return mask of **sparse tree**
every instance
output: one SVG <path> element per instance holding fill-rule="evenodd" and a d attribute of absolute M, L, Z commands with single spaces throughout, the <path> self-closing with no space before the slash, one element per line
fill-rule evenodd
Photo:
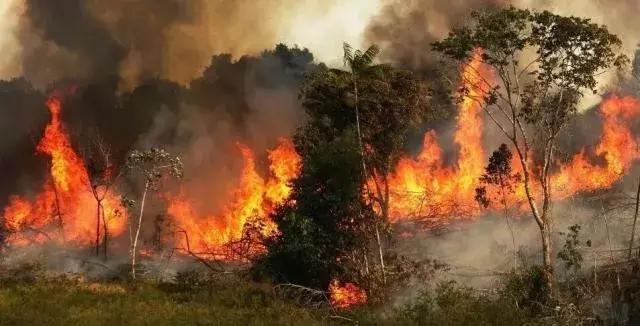
<path fill-rule="evenodd" d="M 136 279 L 136 267 L 137 247 L 141 229 L 147 195 L 149 191 L 158 191 L 165 176 L 172 176 L 180 179 L 183 175 L 183 164 L 179 157 L 174 157 L 164 150 L 156 148 L 152 148 L 144 152 L 136 150 L 132 151 L 128 156 L 126 165 L 129 170 L 138 174 L 144 182 L 140 201 L 137 223 L 134 226 L 130 218 L 129 221 L 130 250 L 131 260 L 131 273 L 133 278 Z"/>
<path fill-rule="evenodd" d="M 514 173 L 511 165 L 512 153 L 506 144 L 501 144 L 500 148 L 493 152 L 485 169 L 485 173 L 480 178 L 481 187 L 476 188 L 476 199 L 481 206 L 488 208 L 492 203 L 497 201 L 502 207 L 505 220 L 510 233 L 513 247 L 513 269 L 517 270 L 517 247 L 512 225 L 510 219 L 509 198 L 513 196 L 517 184 L 521 179 L 519 173 Z"/>
<path fill-rule="evenodd" d="M 84 147 L 83 153 L 84 161 L 87 166 L 87 170 L 89 177 L 89 185 L 93 196 L 96 201 L 96 227 L 95 250 L 96 257 L 100 255 L 101 243 L 102 245 L 102 253 L 105 259 L 107 258 L 109 237 L 108 222 L 106 219 L 104 201 L 110 190 L 121 176 L 121 171 L 116 171 L 117 168 L 112 155 L 110 147 L 98 133 L 91 134 L 91 142 Z"/>
<path fill-rule="evenodd" d="M 560 16 L 547 11 L 537 12 L 510 7 L 473 13 L 470 24 L 453 30 L 444 40 L 433 44 L 434 49 L 461 64 L 480 53 L 481 62 L 492 69 L 491 73 L 478 72 L 471 78 L 480 80 L 488 91 L 486 95 L 475 99 L 515 149 L 520 165 L 526 197 L 532 214 L 539 227 L 541 235 L 543 263 L 548 289 L 553 289 L 552 233 L 553 223 L 551 208 L 553 189 L 550 180 L 550 172 L 556 162 L 556 145 L 560 133 L 577 111 L 578 105 L 585 92 L 596 92 L 599 75 L 612 67 L 622 67 L 629 59 L 615 52 L 621 47 L 621 40 L 609 32 L 607 28 L 582 18 Z"/>

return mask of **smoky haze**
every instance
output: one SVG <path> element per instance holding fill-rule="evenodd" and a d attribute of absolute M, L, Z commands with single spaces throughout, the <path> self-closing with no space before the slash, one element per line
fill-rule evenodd
<path fill-rule="evenodd" d="M 165 78 L 184 85 L 201 74 L 210 61 L 211 55 L 218 53 L 230 53 L 235 59 L 247 54 L 255 55 L 281 41 L 280 33 L 291 27 L 293 15 L 310 12 L 321 17 L 336 1 L 327 2 L 262 0 L 249 2 L 196 0 L 192 1 L 172 0 L 163 1 L 143 0 L 138 1 L 116 0 L 112 1 L 84 0 L 49 1 L 45 0 L 9 0 L 0 9 L 5 22 L 0 24 L 0 29 L 7 39 L 1 41 L 13 50 L 0 63 L 1 76 L 13 76 L 22 75 L 37 87 L 43 89 L 53 82 L 64 78 L 96 80 L 114 75 L 119 77 L 119 91 L 131 90 L 143 80 L 153 77 Z"/>

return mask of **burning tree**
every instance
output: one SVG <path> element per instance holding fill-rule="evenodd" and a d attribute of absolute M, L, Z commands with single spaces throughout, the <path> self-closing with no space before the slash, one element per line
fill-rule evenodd
<path fill-rule="evenodd" d="M 606 27 L 595 24 L 588 19 L 559 16 L 546 11 L 534 12 L 511 7 L 473 13 L 471 24 L 453 30 L 447 38 L 433 44 L 435 50 L 458 62 L 465 62 L 474 57 L 481 59 L 481 63 L 492 68 L 491 74 L 476 70 L 472 77 L 463 74 L 463 78 L 477 78 L 486 86 L 486 95 L 479 96 L 463 91 L 461 96 L 478 102 L 489 117 L 509 141 L 515 150 L 523 178 L 522 182 L 530 210 L 540 229 L 546 284 L 551 290 L 553 282 L 552 242 L 551 238 L 553 223 L 551 211 L 552 187 L 551 171 L 557 162 L 555 153 L 558 138 L 569 120 L 576 114 L 579 103 L 586 91 L 595 92 L 598 82 L 597 77 L 613 66 L 621 68 L 628 58 L 615 52 L 621 45 L 620 39 L 608 31 Z"/>
<path fill-rule="evenodd" d="M 152 148 L 144 152 L 135 150 L 130 153 L 127 159 L 126 165 L 130 170 L 138 173 L 142 178 L 144 183 L 140 203 L 140 208 L 137 221 L 135 225 L 129 220 L 130 251 L 131 259 L 131 272 L 134 279 L 136 278 L 136 265 L 137 247 L 141 229 L 146 200 L 149 191 L 155 191 L 159 189 L 161 182 L 165 176 L 172 176 L 178 178 L 183 177 L 183 164 L 179 157 L 172 157 L 169 153 L 164 150 L 156 148 Z"/>
<path fill-rule="evenodd" d="M 95 244 L 95 252 L 96 256 L 100 256 L 100 248 L 105 259 L 107 258 L 107 253 L 109 237 L 109 231 L 107 217 L 105 214 L 105 200 L 107 195 L 115 185 L 122 173 L 117 167 L 113 157 L 110 145 L 96 131 L 91 133 L 88 143 L 84 145 L 81 154 L 87 170 L 89 187 L 96 202 L 96 221 Z M 115 210 L 114 217 L 124 214 L 124 212 Z"/>
<path fill-rule="evenodd" d="M 350 70 L 320 69 L 308 78 L 302 90 L 303 104 L 310 118 L 306 126 L 300 129 L 295 137 L 296 150 L 302 156 L 302 167 L 299 176 L 293 180 L 292 199 L 274 215 L 274 219 L 278 226 L 279 234 L 268 244 L 269 250 L 265 261 L 281 281 L 293 282 L 316 287 L 327 288 L 331 279 L 338 277 L 345 281 L 357 279 L 368 282 L 385 281 L 385 254 L 382 247 L 383 233 L 388 227 L 390 194 L 387 178 L 404 152 L 404 145 L 409 130 L 428 116 L 426 87 L 410 72 L 394 68 L 388 65 L 372 65 L 377 51 L 375 46 L 366 51 L 353 51 L 345 45 L 345 60 Z"/>

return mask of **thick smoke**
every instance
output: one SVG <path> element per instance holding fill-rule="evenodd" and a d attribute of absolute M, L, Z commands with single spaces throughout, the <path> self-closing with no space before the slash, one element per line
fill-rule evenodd
<path fill-rule="evenodd" d="M 387 60 L 406 67 L 419 70 L 431 70 L 438 61 L 438 56 L 431 51 L 431 43 L 444 37 L 452 28 L 464 22 L 472 10 L 476 10 L 505 3 L 505 0 L 476 0 L 466 1 L 412 0 L 408 1 L 394 0 L 387 0 L 383 5 L 378 15 L 373 17 L 365 33 L 366 40 L 371 43 L 378 44 L 382 49 L 383 60 Z"/>
<path fill-rule="evenodd" d="M 281 32 L 291 27 L 293 15 L 308 12 L 324 12 L 336 2 L 330 1 L 319 4 L 308 1 L 287 1 L 265 0 L 248 2 L 196 0 L 192 1 L 170 0 L 161 2 L 150 0 L 133 1 L 121 0 L 109 1 L 83 0 L 50 1 L 42 0 L 12 0 L 0 10 L 4 11 L 3 17 L 20 17 L 0 25 L 0 30 L 8 39 L 13 50 L 0 65 L 2 76 L 23 75 L 41 90 L 54 81 L 64 78 L 97 80 L 113 75 L 120 77 L 120 90 L 130 90 L 147 78 L 159 77 L 185 84 L 200 74 L 209 62 L 211 55 L 217 53 L 229 53 L 236 58 L 246 54 L 256 54 L 278 42 Z"/>
<path fill-rule="evenodd" d="M 383 58 L 407 67 L 420 70 L 432 68 L 438 61 L 438 56 L 432 52 L 430 44 L 446 36 L 451 29 L 464 23 L 472 11 L 498 6 L 514 5 L 518 7 L 539 10 L 549 10 L 558 14 L 591 18 L 594 22 L 607 25 L 609 29 L 623 40 L 626 52 L 631 57 L 640 39 L 640 31 L 628 22 L 635 21 L 640 13 L 640 2 L 633 0 L 571 0 L 567 1 L 551 0 L 479 0 L 463 1 L 413 0 L 407 1 L 385 0 L 379 13 L 373 17 L 365 32 L 367 42 L 380 45 L 383 49 Z"/>

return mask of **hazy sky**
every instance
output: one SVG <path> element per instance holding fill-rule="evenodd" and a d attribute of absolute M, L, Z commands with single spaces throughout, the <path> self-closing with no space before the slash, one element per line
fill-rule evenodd
<path fill-rule="evenodd" d="M 290 26 L 283 30 L 281 40 L 286 43 L 293 44 L 298 44 L 309 48 L 318 58 L 327 63 L 335 63 L 341 60 L 343 42 L 347 42 L 357 47 L 366 46 L 362 44 L 362 35 L 371 17 L 377 13 L 380 6 L 381 0 L 352 0 L 338 2 L 323 12 L 304 12 L 293 17 Z"/>

